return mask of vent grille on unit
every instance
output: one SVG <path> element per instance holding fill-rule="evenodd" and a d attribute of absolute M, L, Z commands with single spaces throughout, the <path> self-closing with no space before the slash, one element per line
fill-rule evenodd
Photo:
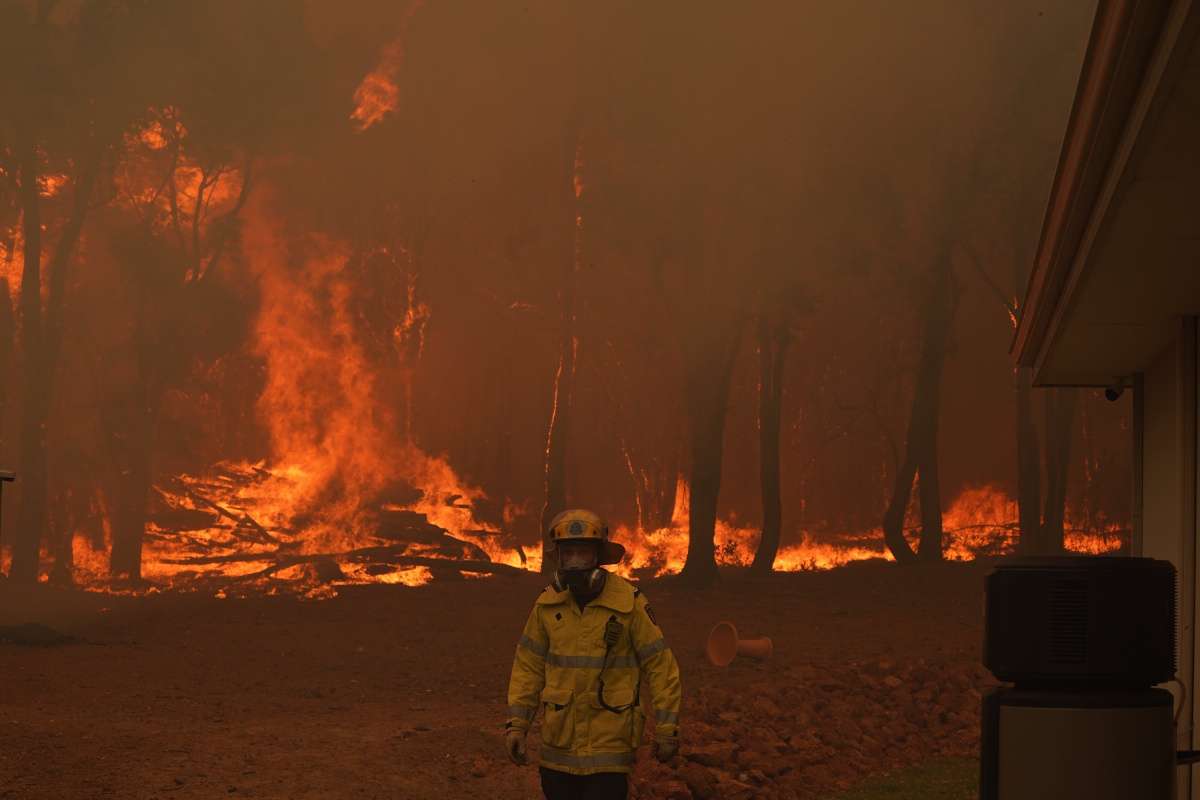
<path fill-rule="evenodd" d="M 1059 580 L 1051 591 L 1050 628 L 1050 660 L 1057 664 L 1082 664 L 1087 660 L 1089 612 L 1088 583 L 1081 580 Z"/>
<path fill-rule="evenodd" d="M 1170 632 L 1171 637 L 1170 644 L 1170 663 L 1173 677 L 1178 675 L 1179 666 L 1178 643 L 1180 639 L 1180 629 L 1182 624 L 1178 612 L 1181 604 L 1180 599 L 1180 587 L 1177 575 L 1173 570 L 1171 575 L 1172 589 L 1169 600 L 1170 606 L 1171 625 Z"/>

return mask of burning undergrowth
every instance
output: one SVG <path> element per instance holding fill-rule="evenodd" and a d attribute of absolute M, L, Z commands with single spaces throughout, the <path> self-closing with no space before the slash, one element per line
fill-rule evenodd
<path fill-rule="evenodd" d="M 416 282 L 405 254 L 380 250 L 370 256 L 374 268 L 391 270 L 408 307 L 392 309 L 389 317 L 405 321 L 389 329 L 371 325 L 362 312 L 360 279 L 364 256 L 327 237 L 289 235 L 260 210 L 251 216 L 242 244 L 260 296 L 249 351 L 262 363 L 265 377 L 255 410 L 269 442 L 268 456 L 255 460 L 229 460 L 202 471 L 160 478 L 151 493 L 142 562 L 144 586 L 212 592 L 220 596 L 285 592 L 315 599 L 334 596 L 338 586 L 372 583 L 420 585 L 439 577 L 478 577 L 540 567 L 541 555 L 533 531 L 518 526 L 511 501 L 501 505 L 458 475 L 446 457 L 430 455 L 413 442 L 408 398 L 430 310 L 412 290 Z M 1013 552 L 1016 542 L 1017 504 L 999 487 L 987 486 L 965 490 L 945 511 L 945 557 L 959 561 Z M 650 577 L 679 572 L 686 560 L 690 509 L 687 482 L 679 477 L 670 523 L 653 531 L 618 525 L 613 534 L 630 553 L 618 570 L 629 577 Z M 780 571 L 823 570 L 866 559 L 889 559 L 880 529 L 849 533 L 812 527 L 782 547 L 773 566 Z M 716 523 L 716 558 L 722 566 L 746 567 L 753 561 L 759 538 L 757 529 L 727 518 Z M 85 584 L 109 589 L 106 553 L 91 548 L 82 537 L 76 539 L 76 577 Z M 1067 547 L 1084 553 L 1120 550 L 1126 539 L 1116 527 L 1101 532 L 1068 532 Z"/>
<path fill-rule="evenodd" d="M 983 557 L 997 557 L 1015 553 L 1018 542 L 1018 503 L 999 487 L 989 485 L 965 489 L 944 511 L 944 559 L 968 561 Z M 822 529 L 801 531 L 796 542 L 782 546 L 773 565 L 776 571 L 827 570 L 865 559 L 894 560 L 884 543 L 882 528 L 855 532 Z M 689 502 L 687 485 L 680 477 L 671 525 L 648 533 L 620 527 L 615 535 L 630 549 L 629 571 L 656 576 L 679 572 L 687 557 Z M 717 562 L 723 566 L 748 567 L 753 562 L 759 539 L 758 529 L 719 519 L 715 530 Z M 1096 554 L 1119 552 L 1128 545 L 1128 531 L 1112 523 L 1100 530 L 1071 529 L 1065 532 L 1065 548 L 1070 552 Z M 920 533 L 914 518 L 904 532 L 914 549 Z"/>
<path fill-rule="evenodd" d="M 212 591 L 221 596 L 284 592 L 318 600 L 336 595 L 336 586 L 373 583 L 419 586 L 436 578 L 475 578 L 539 567 L 540 553 L 516 543 L 511 534 L 476 522 L 471 500 L 482 498 L 478 489 L 461 489 L 449 465 L 414 450 L 407 453 L 412 463 L 424 463 L 428 474 L 446 482 L 392 489 L 409 497 L 407 505 L 381 501 L 344 511 L 336 502 L 324 509 L 292 505 L 287 499 L 303 496 L 310 479 L 299 466 L 277 471 L 261 463 L 225 463 L 203 476 L 180 475 L 155 490 L 146 543 L 144 576 L 154 584 L 182 590 Z M 992 486 L 965 491 L 946 511 L 947 559 L 963 561 L 1009 554 L 1016 548 L 1015 502 Z M 645 533 L 620 527 L 615 536 L 626 544 L 630 557 L 616 569 L 631 578 L 677 574 L 687 556 L 687 489 L 681 485 L 671 526 Z M 853 533 L 802 533 L 800 541 L 783 547 L 774 565 L 777 571 L 827 570 L 865 559 L 890 559 L 878 530 Z M 759 533 L 753 529 L 721 521 L 717 527 L 717 561 L 725 567 L 747 567 L 753 559 Z M 1068 531 L 1067 550 L 1082 553 L 1117 552 L 1127 545 L 1126 532 L 1115 527 L 1101 532 Z"/>

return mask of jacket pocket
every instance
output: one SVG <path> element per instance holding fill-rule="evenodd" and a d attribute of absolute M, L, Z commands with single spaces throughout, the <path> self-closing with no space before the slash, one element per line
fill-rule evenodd
<path fill-rule="evenodd" d="M 633 688 L 606 688 L 604 695 L 604 703 L 613 708 L 624 709 L 618 712 L 610 711 L 601 704 L 598 694 L 593 694 L 591 698 L 591 745 L 598 750 L 614 752 L 623 752 L 635 749 L 640 735 L 639 720 L 644 721 L 640 708 L 632 705 L 635 693 Z"/>
<path fill-rule="evenodd" d="M 571 749 L 573 734 L 572 716 L 573 712 L 573 692 L 569 689 L 546 687 L 541 691 L 541 699 L 543 710 L 543 719 L 541 727 L 541 739 L 543 744 L 560 749 Z"/>
<path fill-rule="evenodd" d="M 643 742 L 646 720 L 646 716 L 640 704 L 633 709 L 633 715 L 632 724 L 633 728 L 632 735 L 632 748 L 636 750 Z"/>

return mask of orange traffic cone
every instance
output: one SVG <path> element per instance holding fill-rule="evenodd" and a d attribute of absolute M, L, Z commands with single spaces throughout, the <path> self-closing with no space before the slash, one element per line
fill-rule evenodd
<path fill-rule="evenodd" d="M 705 648 L 708 659 L 713 665 L 723 667 L 729 665 L 738 654 L 761 660 L 769 659 L 773 652 L 773 644 L 771 638 L 763 637 L 752 639 L 739 639 L 735 626 L 729 622 L 719 622 L 710 632 Z"/>

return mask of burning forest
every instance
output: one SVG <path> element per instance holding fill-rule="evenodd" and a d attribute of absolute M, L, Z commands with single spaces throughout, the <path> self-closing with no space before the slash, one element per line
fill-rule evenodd
<path fill-rule="evenodd" d="M 868 601 L 926 609 L 914 635 L 935 641 L 933 616 L 970 611 L 980 569 L 1005 554 L 1128 553 L 1131 527 L 1129 402 L 1084 389 L 1037 389 L 1007 358 L 1090 22 L 1090 9 L 926 1 L 908 10 L 773 2 L 754 9 L 702 4 L 491 4 L 458 0 L 152 3 L 138 0 L 15 0 L 0 3 L 0 461 L 17 479 L 1 485 L 0 560 L 8 622 L 44 621 L 86 639 L 162 637 L 149 661 L 190 641 L 249 648 L 248 676 L 283 670 L 264 653 L 294 651 L 279 631 L 314 626 L 350 653 L 305 652 L 276 687 L 329 714 L 361 713 L 372 758 L 423 764 L 466 741 L 460 783 L 436 796 L 534 797 L 538 791 L 490 761 L 504 746 L 479 729 L 502 696 L 520 620 L 558 565 L 550 522 L 567 508 L 595 509 L 625 556 L 606 570 L 651 592 L 684 670 L 684 761 L 635 769 L 632 797 L 825 797 L 854 785 L 890 736 L 888 770 L 971 753 L 974 620 L 957 621 L 941 643 L 911 650 L 895 609 L 874 620 Z M 267 784 L 193 761 L 220 752 L 224 721 L 200 715 L 201 740 L 171 739 L 170 768 L 137 787 L 103 778 L 115 796 L 302 796 L 322 781 Z M 777 640 L 775 661 L 719 673 L 687 650 L 727 608 Z M 391 614 L 478 633 L 491 654 L 464 666 L 432 632 L 438 663 L 427 687 L 407 631 L 385 641 L 363 621 Z M 754 706 L 773 732 L 760 748 L 735 747 L 746 716 L 720 708 L 751 684 L 773 697 L 773 666 L 820 699 Z M 816 730 L 823 714 L 864 722 L 862 703 L 912 679 L 921 714 L 882 710 L 879 731 Z M 52 789 L 6 755 L 0 789 L 14 797 L 98 796 L 76 772 Z M 833 626 L 800 630 L 802 615 L 845 614 L 859 639 L 841 656 Z M 454 705 L 438 695 L 453 676 L 478 703 L 440 740 Z M 387 735 L 365 698 L 373 690 L 411 718 Z M 234 705 L 257 692 L 222 661 Z M 383 782 L 371 796 L 425 797 L 415 785 Z M 275 775 L 278 753 L 244 764 L 244 776 Z M 450 619 L 456 596 L 480 610 L 469 622 Z M 386 684 L 393 661 L 421 695 Z M 178 632 L 144 620 L 150 608 L 178 618 Z M 753 624 L 776 601 L 796 618 Z M 310 720 L 297 735 L 317 752 L 321 734 Z M 830 767 L 833 751 L 848 748 L 856 768 Z M 57 679 L 82 682 L 81 667 L 60 665 Z M 378 768 L 362 765 L 343 776 L 350 786 Z"/>
<path fill-rule="evenodd" d="M 1098 551 L 1120 549 L 1128 502 L 1108 490 L 1122 479 L 1123 416 L 1088 396 L 1049 399 L 1031 434 L 973 427 L 991 415 L 1034 415 L 1033 400 L 996 351 L 991 378 L 968 351 L 989 334 L 998 345 L 1017 313 L 1018 283 L 1004 290 L 995 261 L 1019 265 L 1033 234 L 984 229 L 959 252 L 930 250 L 934 271 L 890 264 L 885 252 L 902 249 L 908 262 L 927 249 L 918 221 L 859 235 L 861 254 L 828 253 L 831 221 L 804 232 L 816 191 L 832 218 L 884 200 L 877 192 L 846 197 L 830 167 L 803 156 L 747 185 L 753 164 L 716 165 L 706 186 L 665 158 L 662 119 L 622 102 L 623 78 L 588 37 L 617 20 L 554 13 L 541 20 L 538 58 L 563 58 L 571 73 L 531 82 L 534 54 L 505 54 L 500 73 L 444 95 L 426 70 L 445 68 L 430 47 L 452 13 L 415 3 L 388 18 L 393 31 L 366 63 L 345 51 L 366 29 L 339 30 L 319 2 L 299 14 L 216 6 L 211 20 L 111 3 L 34 4 L 45 19 L 13 7 L 14 25 L 35 25 L 24 65 L 56 57 L 57 79 L 11 85 L 14 116 L 5 153 L 5 443 L 20 482 L 10 490 L 5 559 L 12 574 L 99 586 L 129 578 L 127 589 L 181 587 L 221 578 L 279 588 L 299 574 L 301 592 L 346 581 L 421 583 L 435 558 L 539 570 L 544 513 L 577 498 L 601 500 L 633 555 L 626 569 L 656 575 L 683 570 L 693 543 L 706 551 L 689 571 L 702 576 L 720 563 L 770 568 L 821 569 L 863 558 L 968 558 L 1017 550 L 1025 512 L 1037 516 L 1036 547 Z M 956 202 L 955 172 L 1004 168 L 998 130 L 980 127 L 941 190 L 923 184 L 900 216 Z M 715 261 L 704 252 L 721 202 L 742 206 L 727 222 L 732 250 Z M 491 120 L 485 137 L 472 117 L 505 80 L 515 120 Z M 993 385 L 1001 398 L 955 397 L 957 374 Z M 980 206 L 1025 203 L 1018 186 L 990 185 Z M 529 190 L 489 209 L 515 170 Z M 691 148 L 713 147 L 722 126 L 681 139 Z M 915 318 L 932 303 L 946 320 L 934 331 Z M 206 75 L 186 71 L 192 57 L 216 49 Z M 759 131 L 764 147 L 792 148 L 781 132 Z M 135 40 L 151 34 L 178 44 L 159 52 Z M 805 178 L 782 212 L 792 173 Z M 272 46 L 287 54 L 280 64 L 258 58 Z M 1022 496 L 1026 472 L 1046 488 Z M 90 58 L 106 68 L 83 81 Z M 733 201 L 742 185 L 762 196 Z M 748 283 L 741 264 L 763 264 Z M 991 447 L 979 464 L 957 464 Z M 284 18 L 266 34 L 253 25 Z"/>

